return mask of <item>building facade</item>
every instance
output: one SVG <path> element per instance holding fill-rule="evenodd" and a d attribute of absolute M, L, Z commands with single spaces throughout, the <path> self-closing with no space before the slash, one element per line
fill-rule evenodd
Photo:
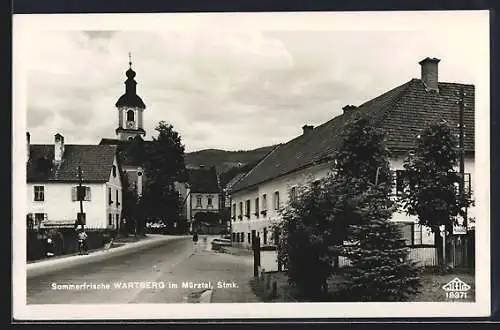
<path fill-rule="evenodd" d="M 215 232 L 221 231 L 227 225 L 222 223 L 221 214 L 222 209 L 221 207 L 222 195 L 217 174 L 215 167 L 206 168 L 202 166 L 197 168 L 187 168 L 188 180 L 184 194 L 181 194 L 181 198 L 183 198 L 190 231 L 198 231 L 211 230 Z"/>
<path fill-rule="evenodd" d="M 116 147 L 104 145 L 65 145 L 63 135 L 55 134 L 55 141 L 53 145 L 30 144 L 30 136 L 27 132 L 27 213 L 28 227 L 45 228 L 73 227 L 79 216 L 87 228 L 104 229 L 119 229 L 121 220 L 122 198 L 121 170 L 116 155 Z M 82 185 L 85 191 L 84 201 L 82 201 L 83 215 L 81 215 L 80 202 L 77 197 L 77 188 L 80 184 L 78 172 L 80 166 L 82 173 Z"/>
<path fill-rule="evenodd" d="M 262 244 L 273 244 L 275 237 L 270 229 L 274 223 L 281 221 L 279 212 L 298 191 L 309 183 L 324 178 L 329 174 L 334 161 L 335 148 L 339 145 L 345 125 L 355 117 L 366 116 L 372 123 L 387 133 L 387 144 L 392 156 L 390 161 L 395 183 L 393 191 L 394 196 L 401 192 L 398 183 L 404 159 L 413 148 L 415 140 L 428 123 L 444 120 L 458 133 L 457 125 L 459 116 L 458 99 L 460 89 L 465 90 L 464 120 L 465 124 L 465 166 L 466 188 L 473 194 L 474 174 L 474 86 L 468 84 L 446 83 L 438 82 L 438 59 L 427 58 L 421 61 L 421 78 L 411 80 L 359 106 L 345 105 L 343 114 L 315 128 L 309 125 L 304 125 L 302 135 L 288 142 L 278 146 L 231 188 L 231 223 L 233 240 L 250 247 L 252 235 L 260 236 Z M 416 218 L 400 211 L 393 214 L 392 220 L 401 224 L 401 228 L 409 246 L 434 246 L 434 238 L 429 229 L 419 225 Z M 475 219 L 475 210 L 472 206 L 468 211 L 469 218 Z M 473 226 L 474 221 L 468 221 L 469 227 Z"/>

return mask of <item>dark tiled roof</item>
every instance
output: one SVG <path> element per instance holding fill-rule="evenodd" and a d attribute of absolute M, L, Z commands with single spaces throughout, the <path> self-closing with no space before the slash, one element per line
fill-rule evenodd
<path fill-rule="evenodd" d="M 140 166 L 142 162 L 134 156 L 133 145 L 132 141 L 106 138 L 102 138 L 99 145 L 114 145 L 118 147 L 120 161 L 123 166 Z M 152 141 L 143 140 L 144 146 L 146 149 L 150 145 Z"/>
<path fill-rule="evenodd" d="M 134 107 L 138 107 L 143 109 L 147 108 L 143 101 L 138 95 L 129 93 L 124 93 L 118 100 L 115 105 L 117 107 L 127 106 Z"/>
<path fill-rule="evenodd" d="M 228 182 L 225 188 L 225 189 L 229 190 L 240 180 L 247 174 L 245 173 L 238 173 Z"/>
<path fill-rule="evenodd" d="M 444 119 L 458 132 L 457 128 L 459 113 L 457 101 L 459 88 L 463 87 L 466 94 L 465 101 L 466 105 L 464 113 L 465 133 L 465 151 L 474 152 L 474 86 L 470 85 L 450 83 L 439 83 L 439 93 L 428 92 L 420 79 L 413 79 L 408 82 L 389 91 L 367 102 L 352 110 L 346 112 L 315 128 L 310 132 L 279 146 L 270 153 L 245 176 L 234 185 L 232 190 L 237 191 L 312 165 L 326 160 L 332 157 L 341 140 L 347 123 L 357 117 L 362 116 L 369 118 L 372 123 L 386 132 L 386 142 L 389 149 L 394 152 L 403 152 L 412 149 L 417 135 L 429 123 Z"/>
<path fill-rule="evenodd" d="M 191 168 L 187 169 L 188 180 L 190 187 L 192 193 L 219 193 L 220 189 L 217 175 L 215 167 L 211 167 L 207 168 Z"/>
<path fill-rule="evenodd" d="M 53 164 L 54 154 L 54 145 L 39 145 L 35 144 L 30 146 L 30 160 L 27 165 L 27 182 L 78 182 L 77 167 L 81 166 L 83 173 L 83 182 L 107 182 L 110 176 L 113 163 L 116 153 L 116 147 L 108 145 L 66 145 L 61 164 L 57 165 Z"/>

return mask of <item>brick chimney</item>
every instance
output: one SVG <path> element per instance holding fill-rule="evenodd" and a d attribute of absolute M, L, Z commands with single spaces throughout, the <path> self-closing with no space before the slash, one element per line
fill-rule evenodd
<path fill-rule="evenodd" d="M 314 127 L 313 125 L 304 125 L 302 128 L 303 132 L 303 136 L 304 135 L 311 133 L 313 131 Z"/>
<path fill-rule="evenodd" d="M 440 59 L 428 57 L 418 63 L 421 65 L 421 79 L 425 87 L 428 91 L 432 91 L 439 92 L 438 85 L 438 64 L 440 61 Z"/>
<path fill-rule="evenodd" d="M 61 163 L 63 157 L 64 151 L 64 138 L 61 134 L 57 133 L 55 136 L 54 151 L 54 163 L 59 164 Z"/>
<path fill-rule="evenodd" d="M 347 105 L 342 108 L 342 109 L 344 113 L 346 113 L 351 110 L 353 110 L 357 108 L 357 106 L 351 105 Z"/>
<path fill-rule="evenodd" d="M 26 153 L 27 158 L 26 161 L 29 162 L 30 158 L 30 133 L 28 132 L 26 132 L 26 141 L 27 155 Z"/>

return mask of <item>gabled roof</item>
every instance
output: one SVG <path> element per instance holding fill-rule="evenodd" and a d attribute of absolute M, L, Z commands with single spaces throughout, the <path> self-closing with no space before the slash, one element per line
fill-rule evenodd
<path fill-rule="evenodd" d="M 238 173 L 227 183 L 225 188 L 226 190 L 230 190 L 234 185 L 246 175 L 246 173 Z"/>
<path fill-rule="evenodd" d="M 54 154 L 54 145 L 46 145 L 34 144 L 30 146 L 30 159 L 27 165 L 27 182 L 40 183 L 73 182 L 78 182 L 78 175 L 77 170 L 80 165 L 83 173 L 83 181 L 89 183 L 103 183 L 109 180 L 113 163 L 115 159 L 116 151 L 116 147 L 108 145 L 65 145 L 62 161 L 59 165 L 53 164 Z"/>
<path fill-rule="evenodd" d="M 207 168 L 187 168 L 188 182 L 192 193 L 220 193 L 220 189 L 218 181 L 218 178 L 215 167 L 211 167 Z"/>
<path fill-rule="evenodd" d="M 474 85 L 447 83 L 439 83 L 439 93 L 426 90 L 423 82 L 419 79 L 413 79 L 408 82 L 393 89 L 365 103 L 354 109 L 348 111 L 313 129 L 308 134 L 304 134 L 284 144 L 280 145 L 259 163 L 243 178 L 234 185 L 232 191 L 237 191 L 313 165 L 327 160 L 333 157 L 344 133 L 346 124 L 356 117 L 361 116 L 369 118 L 372 123 L 386 132 L 386 143 L 391 152 L 403 152 L 411 150 L 414 146 L 416 136 L 430 123 L 445 119 L 458 134 L 457 126 L 459 117 L 458 94 L 460 87 L 464 88 L 466 105 L 464 113 L 465 133 L 465 151 L 474 152 Z"/>

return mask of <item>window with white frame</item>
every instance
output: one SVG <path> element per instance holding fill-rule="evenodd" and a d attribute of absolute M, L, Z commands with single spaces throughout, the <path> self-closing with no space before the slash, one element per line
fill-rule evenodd
<path fill-rule="evenodd" d="M 408 173 L 404 170 L 396 170 L 395 173 L 395 195 L 398 196 L 400 195 L 404 192 L 404 188 L 407 182 L 407 177 L 406 173 Z"/>
<path fill-rule="evenodd" d="M 44 201 L 44 186 L 34 186 L 34 201 Z"/>
<path fill-rule="evenodd" d="M 296 201 L 297 195 L 297 190 L 295 186 L 291 188 L 290 193 L 290 199 L 292 202 Z"/>
<path fill-rule="evenodd" d="M 83 198 L 82 200 L 87 201 L 91 201 L 91 187 L 87 186 L 82 186 Z M 79 201 L 78 196 L 78 192 L 79 186 L 75 186 L 73 187 L 72 188 L 72 201 Z"/>
<path fill-rule="evenodd" d="M 423 244 L 423 228 L 422 226 L 418 224 L 414 224 L 413 227 L 413 237 L 412 242 L 413 240 L 413 245 L 419 245 Z"/>
<path fill-rule="evenodd" d="M 262 210 L 265 211 L 267 210 L 267 194 L 263 194 L 262 197 Z"/>
<path fill-rule="evenodd" d="M 472 193 L 471 188 L 471 177 L 470 173 L 464 173 L 463 179 L 464 189 L 464 193 L 466 197 L 470 198 Z M 456 173 L 456 177 L 455 186 L 457 195 L 461 194 L 460 193 L 460 187 L 461 175 L 460 173 Z"/>
<path fill-rule="evenodd" d="M 239 213 L 238 218 L 241 219 L 242 219 L 243 213 L 243 202 L 240 202 L 239 205 Z"/>
<path fill-rule="evenodd" d="M 232 205 L 232 217 L 235 218 L 236 216 L 236 205 L 234 202 Z"/>
<path fill-rule="evenodd" d="M 213 208 L 213 198 L 212 196 L 208 196 L 207 199 L 207 207 L 212 208 Z"/>
<path fill-rule="evenodd" d="M 258 196 L 255 200 L 255 216 L 258 217 L 259 217 L 259 200 Z"/>
<path fill-rule="evenodd" d="M 113 204 L 112 193 L 112 188 L 110 187 L 108 187 L 108 203 L 109 205 Z"/>
<path fill-rule="evenodd" d="M 250 200 L 246 200 L 245 207 L 245 216 L 248 218 L 250 218 L 250 210 L 251 204 Z"/>
<path fill-rule="evenodd" d="M 201 208 L 202 206 L 202 198 L 201 196 L 197 196 L 196 199 L 196 208 Z"/>
<path fill-rule="evenodd" d="M 116 193 L 116 199 L 117 207 L 120 206 L 121 202 L 120 204 L 119 194 L 119 190 L 117 188 Z"/>
<path fill-rule="evenodd" d="M 280 200 L 279 191 L 275 191 L 274 196 L 273 205 L 274 203 L 274 209 L 277 210 L 280 208 Z"/>

